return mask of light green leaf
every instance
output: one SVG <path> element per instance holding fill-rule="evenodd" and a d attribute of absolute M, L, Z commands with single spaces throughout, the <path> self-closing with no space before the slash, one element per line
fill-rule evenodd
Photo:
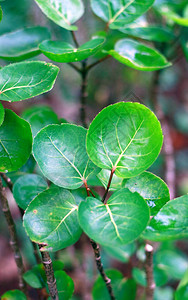
<path fill-rule="evenodd" d="M 59 124 L 58 116 L 56 114 L 50 107 L 44 105 L 42 106 L 33 106 L 23 111 L 21 116 L 27 121 L 28 121 L 31 126 L 33 136 L 34 136 L 43 128 L 48 125 L 53 124 Z"/>
<path fill-rule="evenodd" d="M 37 135 L 34 140 L 33 149 L 34 156 L 43 174 L 51 181 L 55 184 L 62 187 L 72 189 L 78 188 L 82 185 L 84 181 L 88 179 L 91 174 L 98 173 L 100 169 L 95 166 L 90 160 L 86 152 L 85 143 L 86 135 L 87 131 L 85 128 L 71 124 L 62 124 L 60 125 L 50 125 L 41 130 Z"/>
<path fill-rule="evenodd" d="M 157 287 L 154 292 L 154 300 L 163 300 L 161 299 L 170 300 L 174 300 L 174 294 L 173 289 L 169 286 L 162 288 Z M 181 300 L 183 300 L 182 298 Z"/>
<path fill-rule="evenodd" d="M 32 144 L 32 135 L 30 125 L 24 120 L 19 117 L 11 110 L 5 109 L 5 118 L 3 123 L 0 127 L 0 172 L 11 172 L 17 170 L 25 164 L 29 157 L 31 152 Z"/>
<path fill-rule="evenodd" d="M 110 170 L 102 169 L 97 175 L 97 176 L 100 180 L 105 188 L 107 188 L 108 183 L 110 176 L 110 172 L 111 174 Z M 114 191 L 121 188 L 122 187 L 122 183 L 123 179 L 119 177 L 114 174 L 111 182 L 110 189 L 112 191 Z"/>
<path fill-rule="evenodd" d="M 35 1 L 46 16 L 54 22 L 60 26 L 68 30 L 77 30 L 77 26 L 70 25 L 76 22 L 76 21 L 80 19 L 84 12 L 84 7 L 82 1 L 83 0 L 73 0 L 75 1 L 69 0 L 64 1 L 62 0 L 35 0 Z"/>
<path fill-rule="evenodd" d="M 1 300 L 27 300 L 26 295 L 22 292 L 19 290 L 10 290 L 12 291 L 8 291 L 1 296 Z"/>
<path fill-rule="evenodd" d="M 105 0 L 101 1 L 95 0 L 91 0 L 91 6 L 94 13 L 108 24 L 110 28 L 114 29 L 117 28 L 121 28 L 128 24 L 132 22 L 143 14 L 153 5 L 154 1 L 155 0 L 122 0 L 124 1 L 116 0 Z"/>
<path fill-rule="evenodd" d="M 2 105 L 0 101 L 0 125 L 3 123 L 4 119 L 5 112 L 4 109 L 3 105 Z"/>
<path fill-rule="evenodd" d="M 187 271 L 185 273 L 178 286 L 175 293 L 175 300 L 184 300 L 188 299 L 188 268 Z"/>
<path fill-rule="evenodd" d="M 67 275 L 64 271 L 60 271 L 60 270 L 54 273 L 56 280 L 57 288 L 58 292 L 59 300 L 69 300 L 71 298 L 74 291 L 74 283 L 71 277 Z"/>
<path fill-rule="evenodd" d="M 1 6 L 0 7 L 0 22 L 2 20 L 3 14 Z"/>
<path fill-rule="evenodd" d="M 144 238 L 149 240 L 158 241 L 172 240 L 174 239 L 178 240 L 179 239 L 188 237 L 188 195 L 184 195 L 184 196 L 177 198 L 166 203 L 161 209 L 155 217 L 153 217 L 149 225 L 143 235 Z"/>
<path fill-rule="evenodd" d="M 35 56 L 41 53 L 38 47 L 38 46 L 41 42 L 50 38 L 50 34 L 47 28 L 37 26 L 39 27 L 32 27 L 23 29 L 13 32 L 7 33 L 3 35 L 0 36 L 0 58 L 10 61 L 19 61 L 27 59 Z"/>
<path fill-rule="evenodd" d="M 47 189 L 48 185 L 44 178 L 38 175 L 34 174 L 28 174 L 18 178 L 13 187 L 13 194 L 14 198 L 19 206 L 20 207 L 24 210 L 26 209 L 29 204 L 38 194 L 46 189 Z"/>
<path fill-rule="evenodd" d="M 97 52 L 102 46 L 105 40 L 104 38 L 94 38 L 84 44 L 78 48 L 73 47 L 72 45 L 66 42 L 58 41 L 45 41 L 39 45 L 39 47 L 42 53 L 47 57 L 53 61 L 58 62 L 65 63 L 72 62 L 81 61 L 91 56 Z"/>
<path fill-rule="evenodd" d="M 68 191 L 58 187 L 53 187 L 39 194 L 30 204 L 25 213 L 24 218 L 24 225 L 25 229 L 31 240 L 35 242 L 44 244 L 43 250 L 56 251 L 67 247 L 75 243 L 79 238 L 82 232 L 78 222 L 77 212 L 78 208 L 75 202 L 75 200 L 71 193 Z"/>
<path fill-rule="evenodd" d="M 115 167 L 115 174 L 119 177 L 129 178 L 138 175 L 148 168 L 156 159 L 161 149 L 163 138 L 160 124 L 155 115 L 147 108 L 145 106 L 138 103 L 120 102 L 103 109 L 95 118 L 90 125 L 87 136 L 86 144 L 89 157 L 95 164 L 101 168 L 110 170 Z"/>
<path fill-rule="evenodd" d="M 152 71 L 162 69 L 171 66 L 171 63 L 167 61 L 165 57 L 159 52 L 155 49 L 134 40 L 128 39 L 122 39 L 117 42 L 115 46 L 115 49 L 113 50 L 108 51 L 109 56 L 110 55 L 120 62 L 128 66 L 137 70 L 148 71 Z"/>
<path fill-rule="evenodd" d="M 38 61 L 35 62 L 31 61 L 23 62 L 19 63 L 11 64 L 0 69 L 0 100 L 3 100 L 12 102 L 19 101 L 31 98 L 44 93 L 52 89 L 59 71 L 58 67 L 46 62 Z"/>
<path fill-rule="evenodd" d="M 140 235 L 147 225 L 149 218 L 149 209 L 144 199 L 137 193 L 132 193 L 127 189 L 123 189 L 116 192 L 111 196 L 106 204 L 104 204 L 98 200 L 89 196 L 86 201 L 79 204 L 78 216 L 80 225 L 86 234 L 92 239 L 98 243 L 105 246 L 109 246 L 116 247 L 124 245 L 129 243 L 134 240 Z"/>
<path fill-rule="evenodd" d="M 185 26 L 187 27 L 188 25 L 188 16 L 183 17 L 179 15 L 170 8 L 169 6 L 165 5 L 163 6 L 162 6 L 160 10 L 161 14 L 167 17 L 167 19 L 171 20 L 178 24 L 178 25 Z"/>
<path fill-rule="evenodd" d="M 137 176 L 130 179 L 124 179 L 123 182 L 122 187 L 128 188 L 131 192 L 136 192 L 140 194 L 147 202 L 147 203 L 150 208 L 151 214 L 152 216 L 156 215 L 161 208 L 170 200 L 170 197 L 169 190 L 165 182 L 160 178 L 151 173 L 147 172 L 143 172 L 143 173 Z"/>
<path fill-rule="evenodd" d="M 146 277 L 145 271 L 135 267 L 132 270 L 132 275 L 137 284 L 138 284 L 145 287 L 147 286 Z"/>
<path fill-rule="evenodd" d="M 118 260 L 125 263 L 126 262 L 128 262 L 131 255 L 135 252 L 136 248 L 136 247 L 135 243 L 131 243 L 129 244 L 117 247 L 113 247 L 103 246 L 104 249 L 109 255 Z"/>

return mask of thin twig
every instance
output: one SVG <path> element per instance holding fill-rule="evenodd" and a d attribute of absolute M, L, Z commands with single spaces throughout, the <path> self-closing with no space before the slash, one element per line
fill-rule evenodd
<path fill-rule="evenodd" d="M 79 73 L 81 74 L 82 72 L 82 70 L 78 67 L 72 63 L 71 62 L 67 64 L 69 65 L 75 70 Z"/>
<path fill-rule="evenodd" d="M 88 71 L 92 68 L 99 64 L 100 63 L 111 57 L 112 56 L 108 55 L 106 56 L 91 64 L 87 66 L 86 70 L 87 68 L 87 72 Z"/>
<path fill-rule="evenodd" d="M 71 34 L 74 42 L 77 48 L 79 48 L 79 43 L 78 42 L 74 31 L 71 31 Z"/>
<path fill-rule="evenodd" d="M 0 173 L 0 175 L 3 179 L 7 185 L 11 192 L 12 192 L 13 188 L 13 184 L 10 178 L 5 175 L 4 173 Z"/>
<path fill-rule="evenodd" d="M 151 244 L 147 243 L 146 242 L 145 249 L 146 258 L 145 262 L 146 280 L 147 280 L 146 293 L 146 300 L 153 300 L 154 292 L 155 288 L 155 284 L 153 274 L 153 246 Z"/>
<path fill-rule="evenodd" d="M 7 198 L 6 199 L 5 189 L 2 184 L 1 175 L 0 178 L 0 201 L 2 206 L 2 210 L 6 219 L 10 236 L 10 245 L 13 251 L 14 255 L 15 262 L 17 267 L 19 283 L 19 287 L 22 292 L 27 293 L 26 285 L 22 277 L 25 271 L 24 268 L 22 257 L 19 249 L 18 242 L 15 225 L 10 210 Z"/>
<path fill-rule="evenodd" d="M 87 63 L 85 59 L 83 62 L 82 60 L 82 66 L 81 75 L 82 79 L 80 95 L 80 117 L 82 124 L 85 128 L 87 128 L 86 115 L 86 103 L 87 97 L 88 95 L 86 89 L 87 91 L 87 75 L 88 71 L 87 70 Z"/>
<path fill-rule="evenodd" d="M 102 201 L 105 205 L 107 202 L 106 197 L 110 188 L 111 183 L 113 176 L 114 173 L 116 169 L 116 167 L 113 167 L 111 171 L 110 177 L 109 180 L 107 187 L 107 188 L 102 199 Z"/>

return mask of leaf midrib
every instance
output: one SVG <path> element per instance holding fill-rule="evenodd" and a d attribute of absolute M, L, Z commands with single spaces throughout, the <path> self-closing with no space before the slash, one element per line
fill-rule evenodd
<path fill-rule="evenodd" d="M 110 25 L 111 24 L 117 19 L 119 15 L 121 15 L 122 12 L 132 4 L 135 0 L 130 0 L 127 4 L 122 7 L 121 8 L 113 17 L 113 18 L 109 20 L 108 24 Z"/>

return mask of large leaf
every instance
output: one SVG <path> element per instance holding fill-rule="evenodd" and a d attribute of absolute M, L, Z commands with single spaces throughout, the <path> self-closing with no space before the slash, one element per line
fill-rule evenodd
<path fill-rule="evenodd" d="M 48 185 L 44 178 L 38 175 L 34 174 L 29 174 L 19 177 L 18 179 L 15 183 L 13 187 L 13 194 L 16 201 L 19 206 L 20 207 L 24 210 L 26 209 L 29 204 L 38 194 L 46 189 L 47 189 Z"/>
<path fill-rule="evenodd" d="M 41 42 L 50 38 L 50 34 L 47 28 L 43 27 L 30 27 L 13 32 L 5 34 L 1 36 L 0 37 L 0 58 L 10 61 L 19 61 L 33 57 L 41 53 L 39 49 L 38 46 Z"/>
<path fill-rule="evenodd" d="M 31 240 L 38 243 L 43 243 L 47 245 L 43 247 L 43 250 L 57 251 L 61 249 L 65 248 L 75 243 L 79 238 L 82 232 L 78 222 L 77 212 L 78 208 L 75 202 L 75 200 L 71 193 L 68 191 L 58 187 L 53 187 L 39 194 L 30 204 L 25 213 L 24 218 L 24 225 L 25 229 Z"/>
<path fill-rule="evenodd" d="M 59 270 L 54 273 L 56 280 L 57 287 L 59 300 L 69 300 L 71 298 L 74 291 L 74 283 L 71 277 L 67 275 L 64 271 Z"/>
<path fill-rule="evenodd" d="M 128 178 L 133 177 L 141 173 L 149 167 L 156 159 L 161 149 L 163 138 L 160 124 L 155 115 L 147 108 L 143 105 L 136 103 L 128 103 L 120 102 L 103 109 L 95 118 L 90 125 L 87 136 L 87 151 L 92 161 L 99 167 L 110 170 L 115 167 L 115 174 L 120 177 Z"/>
<path fill-rule="evenodd" d="M 3 105 L 0 103 L 0 126 L 3 122 L 5 113 Z"/>
<path fill-rule="evenodd" d="M 178 239 L 184 238 L 188 237 L 188 194 L 183 196 L 175 199 L 168 202 L 163 206 L 159 212 L 151 221 L 149 225 L 143 235 L 145 239 L 156 241 L 160 241 Z"/>
<path fill-rule="evenodd" d="M 108 51 L 108 53 L 120 62 L 128 66 L 137 70 L 148 71 L 152 71 L 162 69 L 171 66 L 171 63 L 167 61 L 165 57 L 155 49 L 152 48 L 146 45 L 131 39 L 122 39 L 117 42 L 115 46 L 115 49 L 113 50 Z"/>
<path fill-rule="evenodd" d="M 94 38 L 84 44 L 78 48 L 73 47 L 71 44 L 65 42 L 59 41 L 45 41 L 39 45 L 39 47 L 43 54 L 53 61 L 64 63 L 80 61 L 85 59 L 94 54 L 101 48 L 105 40 L 104 38 Z"/>
<path fill-rule="evenodd" d="M 1 300 L 27 300 L 27 298 L 25 294 L 19 290 L 12 290 L 8 291 L 1 296 Z"/>
<path fill-rule="evenodd" d="M 3 100 L 12 102 L 19 101 L 31 98 L 38 95 L 42 94 L 52 89 L 56 79 L 59 69 L 58 67 L 46 62 L 39 61 L 35 62 L 31 61 L 27 61 L 29 62 L 24 62 L 12 64 L 9 65 L 0 69 L 0 100 Z"/>
<path fill-rule="evenodd" d="M 111 196 L 106 204 L 101 203 L 100 201 L 94 198 L 90 197 L 87 198 L 86 202 L 80 202 L 79 207 L 78 214 L 79 222 L 82 228 L 87 235 L 101 245 L 112 246 L 118 247 L 129 243 L 137 238 L 143 231 L 146 227 L 149 220 L 149 209 L 144 199 L 137 193 L 132 193 L 127 189 L 123 189 L 116 192 Z"/>
<path fill-rule="evenodd" d="M 175 293 L 175 300 L 184 300 L 188 299 L 188 268 L 184 275 L 179 284 Z"/>
<path fill-rule="evenodd" d="M 151 173 L 147 172 L 144 172 L 138 176 L 128 179 L 124 179 L 122 186 L 123 187 L 127 188 L 132 192 L 137 192 L 147 201 L 152 216 L 156 215 L 158 212 L 170 199 L 169 189 L 168 188 L 164 181 L 160 178 Z"/>
<path fill-rule="evenodd" d="M 84 7 L 82 1 L 83 0 L 73 0 L 75 1 L 69 0 L 65 0 L 67 1 L 61 0 L 35 0 L 35 1 L 39 6 L 45 15 L 54 22 L 60 26 L 66 29 L 71 30 L 77 30 L 77 26 L 70 25 L 80 19 L 84 12 Z"/>
<path fill-rule="evenodd" d="M 153 4 L 155 0 L 105 0 L 101 1 L 95 0 L 91 0 L 91 5 L 93 12 L 103 20 L 108 23 L 109 27 L 114 29 L 115 28 L 120 28 L 132 22 L 147 11 Z"/>
<path fill-rule="evenodd" d="M 25 164 L 29 157 L 31 152 L 32 144 L 32 135 L 30 125 L 24 120 L 19 117 L 11 110 L 5 109 L 5 118 L 3 123 L 0 127 L 0 172 L 11 172 L 17 170 Z"/>
<path fill-rule="evenodd" d="M 46 177 L 55 184 L 62 187 L 72 189 L 78 188 L 83 184 L 84 180 L 87 180 L 90 175 L 96 172 L 99 172 L 99 170 L 90 160 L 86 152 L 85 143 L 86 135 L 87 131 L 85 128 L 71 124 L 63 124 L 61 125 L 50 125 L 41 130 L 37 135 L 34 140 L 33 150 L 34 156 L 41 170 Z"/>

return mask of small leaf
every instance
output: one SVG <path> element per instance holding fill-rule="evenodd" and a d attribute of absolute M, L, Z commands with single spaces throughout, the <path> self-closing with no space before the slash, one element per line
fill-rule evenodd
<path fill-rule="evenodd" d="M 112 56 L 117 60 L 122 63 L 128 66 L 137 70 L 148 71 L 152 71 L 162 69 L 171 66 L 171 62 L 170 64 L 163 55 L 155 49 L 152 48 L 146 45 L 136 41 L 129 39 L 122 39 L 117 42 L 115 46 L 115 49 L 113 50 L 108 51 L 108 54 Z"/>
<path fill-rule="evenodd" d="M 15 183 L 13 187 L 13 194 L 14 198 L 19 206 L 20 207 L 24 210 L 26 209 L 29 204 L 38 194 L 46 189 L 47 189 L 48 185 L 44 178 L 38 175 L 34 174 L 30 174 L 19 177 L 18 179 Z"/>
<path fill-rule="evenodd" d="M 88 197 L 86 201 L 79 204 L 78 216 L 80 225 L 86 234 L 92 239 L 98 243 L 105 246 L 109 246 L 116 247 L 124 245 L 129 243 L 137 238 L 142 232 L 147 225 L 149 218 L 149 209 L 144 199 L 140 195 L 136 193 L 132 193 L 127 189 L 123 189 L 114 193 L 109 199 L 107 204 L 104 204 L 97 199 L 96 198 Z"/>
<path fill-rule="evenodd" d="M 39 61 L 33 62 L 35 61 L 28 61 L 19 63 L 11 64 L 0 69 L 0 100 L 3 100 L 12 102 L 19 101 L 31 98 L 44 93 L 52 89 L 56 79 L 59 69 L 58 67 L 46 62 Z"/>
<path fill-rule="evenodd" d="M 170 8 L 169 6 L 165 5 L 161 7 L 160 12 L 163 15 L 167 17 L 167 19 L 171 20 L 178 24 L 178 25 L 185 26 L 187 27 L 188 25 L 188 16 L 183 17 L 179 15 Z"/>
<path fill-rule="evenodd" d="M 24 293 L 19 290 L 10 290 L 12 291 L 8 291 L 1 296 L 1 300 L 27 300 L 27 299 Z"/>
<path fill-rule="evenodd" d="M 24 120 L 19 117 L 11 110 L 5 109 L 5 118 L 3 123 L 0 127 L 0 172 L 11 172 L 17 170 L 25 164 L 29 157 L 31 152 L 32 144 L 32 136 L 30 127 L 28 123 Z"/>
<path fill-rule="evenodd" d="M 3 105 L 0 103 L 0 126 L 1 126 L 4 120 L 4 117 L 5 113 Z"/>
<path fill-rule="evenodd" d="M 38 47 L 38 46 L 41 42 L 50 38 L 50 34 L 47 28 L 37 26 L 39 27 L 32 27 L 23 29 L 13 32 L 7 33 L 3 35 L 0 36 L 0 58 L 10 61 L 19 61 L 27 59 L 35 56 L 41 53 Z"/>
<path fill-rule="evenodd" d="M 156 241 L 176 240 L 188 237 L 188 195 L 184 195 L 184 196 L 177 198 L 166 203 L 161 209 L 155 217 L 153 217 L 149 225 L 143 235 L 145 239 Z"/>
<path fill-rule="evenodd" d="M 53 187 L 39 194 L 30 204 L 25 213 L 24 218 L 24 226 L 27 233 L 32 241 L 39 243 L 44 244 L 43 250 L 57 251 L 61 249 L 65 248 L 75 243 L 79 238 L 82 232 L 78 222 L 77 212 L 78 208 L 72 195 L 69 191 L 57 187 Z"/>
<path fill-rule="evenodd" d="M 72 62 L 81 61 L 91 56 L 97 52 L 102 46 L 105 40 L 104 38 L 94 38 L 84 44 L 78 48 L 73 47 L 72 45 L 65 42 L 59 41 L 45 41 L 39 45 L 39 47 L 42 53 L 47 57 L 53 61 L 58 62 L 65 63 Z"/>
<path fill-rule="evenodd" d="M 69 300 L 71 298 L 74 291 L 74 283 L 71 277 L 67 275 L 64 271 L 56 271 L 54 274 L 56 279 L 57 287 L 58 292 L 59 300 Z"/>
<path fill-rule="evenodd" d="M 175 293 L 175 300 L 184 300 L 188 299 L 188 269 L 185 273 L 178 286 Z"/>
<path fill-rule="evenodd" d="M 115 176 L 127 178 L 133 177 L 141 173 L 149 167 L 156 159 L 161 149 L 163 138 L 160 124 L 155 115 L 147 108 L 143 105 L 137 103 L 121 102 L 109 106 L 101 111 L 95 118 L 90 125 L 87 136 L 86 143 L 87 151 L 90 158 L 98 167 L 110 170 L 115 167 Z"/>
<path fill-rule="evenodd" d="M 169 190 L 165 182 L 160 178 L 151 173 L 147 172 L 143 172 L 143 173 L 137 176 L 130 179 L 124 179 L 123 182 L 122 187 L 128 188 L 131 192 L 136 192 L 140 194 L 147 202 L 147 203 L 150 208 L 151 214 L 152 216 L 156 215 L 161 208 L 170 200 L 170 197 Z"/>
<path fill-rule="evenodd" d="M 110 255 L 114 258 L 122 262 L 128 262 L 131 255 L 135 252 L 136 248 L 136 247 L 135 243 L 131 243 L 123 246 L 115 247 L 113 247 L 103 246 L 104 250 Z"/>
<path fill-rule="evenodd" d="M 106 190 L 110 176 L 110 170 L 108 170 L 102 169 L 97 175 L 97 176 L 100 180 L 105 188 Z M 112 191 L 114 191 L 121 188 L 122 187 L 122 183 L 123 179 L 119 177 L 118 177 L 114 174 L 111 182 L 110 189 Z"/>
<path fill-rule="evenodd" d="M 62 0 L 55 0 L 57 1 L 51 0 L 35 0 L 35 1 L 46 16 L 54 22 L 60 26 L 68 30 L 77 30 L 77 26 L 70 25 L 80 19 L 84 12 L 84 8 L 83 4 L 81 0 L 73 0 L 75 1 L 69 0 L 64 1 Z"/>
<path fill-rule="evenodd" d="M 50 125 L 41 130 L 37 135 L 34 140 L 33 149 L 34 156 L 41 170 L 46 177 L 55 184 L 62 187 L 72 189 L 78 188 L 82 185 L 84 181 L 88 179 L 91 174 L 98 173 L 99 169 L 90 161 L 86 152 L 85 143 L 86 135 L 87 131 L 85 128 L 71 124 L 64 124 L 60 125 Z"/>

